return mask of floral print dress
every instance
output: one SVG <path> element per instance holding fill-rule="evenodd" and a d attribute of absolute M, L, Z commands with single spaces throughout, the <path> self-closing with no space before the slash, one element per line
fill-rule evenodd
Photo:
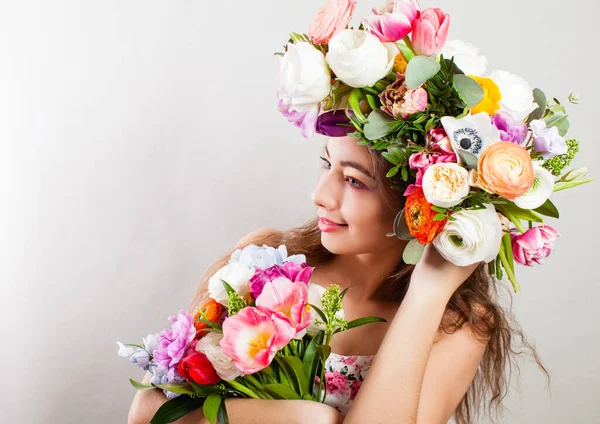
<path fill-rule="evenodd" d="M 374 358 L 374 355 L 362 356 L 343 356 L 332 352 L 326 362 L 325 377 L 327 385 L 327 395 L 324 403 L 335 408 L 344 415 L 346 415 L 364 380 Z"/>

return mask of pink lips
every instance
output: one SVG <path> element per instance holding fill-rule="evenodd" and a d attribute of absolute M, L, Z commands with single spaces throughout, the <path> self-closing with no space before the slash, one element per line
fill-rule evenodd
<path fill-rule="evenodd" d="M 318 225 L 319 229 L 324 232 L 331 232 L 339 230 L 347 227 L 347 225 L 345 224 L 341 224 L 335 223 L 324 218 L 320 218 Z"/>

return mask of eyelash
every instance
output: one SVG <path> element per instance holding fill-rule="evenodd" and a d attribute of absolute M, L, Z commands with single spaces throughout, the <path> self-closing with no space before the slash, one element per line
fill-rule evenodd
<path fill-rule="evenodd" d="M 346 179 L 347 181 L 352 180 L 353 180 L 358 183 L 358 185 L 354 185 L 350 183 L 350 185 L 353 189 L 357 189 L 358 190 L 367 188 L 367 186 L 356 178 L 348 176 Z M 322 166 L 326 169 L 331 169 L 326 167 L 326 164 L 331 165 L 330 162 L 326 159 L 322 157 L 319 157 L 326 163 Z"/>

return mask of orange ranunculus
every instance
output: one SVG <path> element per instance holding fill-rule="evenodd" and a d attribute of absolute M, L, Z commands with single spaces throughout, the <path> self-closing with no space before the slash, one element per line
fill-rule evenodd
<path fill-rule="evenodd" d="M 507 199 L 512 200 L 526 193 L 532 186 L 535 178 L 531 156 L 524 148 L 510 142 L 499 141 L 491 144 L 481 153 L 478 162 L 478 177 L 485 186 L 495 193 Z"/>
<path fill-rule="evenodd" d="M 471 114 L 478 114 L 476 113 L 484 112 L 491 116 L 500 110 L 500 101 L 502 100 L 502 96 L 499 87 L 492 79 L 470 75 L 470 77 L 477 81 L 484 91 L 484 96 L 481 102 L 471 109 Z"/>
<path fill-rule="evenodd" d="M 211 299 L 202 306 L 202 308 L 198 308 L 194 316 L 194 324 L 196 331 L 196 338 L 199 338 L 207 334 L 207 331 L 203 331 L 207 326 L 207 324 L 197 320 L 202 318 L 201 311 L 205 314 L 209 321 L 219 323 L 225 309 L 221 304 L 217 302 L 213 299 Z"/>
<path fill-rule="evenodd" d="M 442 231 L 448 219 L 438 221 L 434 221 L 434 216 L 438 213 L 431 208 L 431 204 L 427 202 L 422 188 L 418 187 L 413 193 L 408 196 L 405 207 L 405 217 L 411 235 L 415 237 L 421 244 L 426 244 L 431 243 L 438 233 Z"/>

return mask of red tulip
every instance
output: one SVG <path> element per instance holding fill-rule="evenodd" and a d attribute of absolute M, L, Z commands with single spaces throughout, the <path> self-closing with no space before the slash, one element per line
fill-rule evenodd
<path fill-rule="evenodd" d="M 211 363 L 204 353 L 194 352 L 184 358 L 178 365 L 178 373 L 188 381 L 192 380 L 196 383 L 202 385 L 209 385 L 219 383 L 220 379 Z"/>

